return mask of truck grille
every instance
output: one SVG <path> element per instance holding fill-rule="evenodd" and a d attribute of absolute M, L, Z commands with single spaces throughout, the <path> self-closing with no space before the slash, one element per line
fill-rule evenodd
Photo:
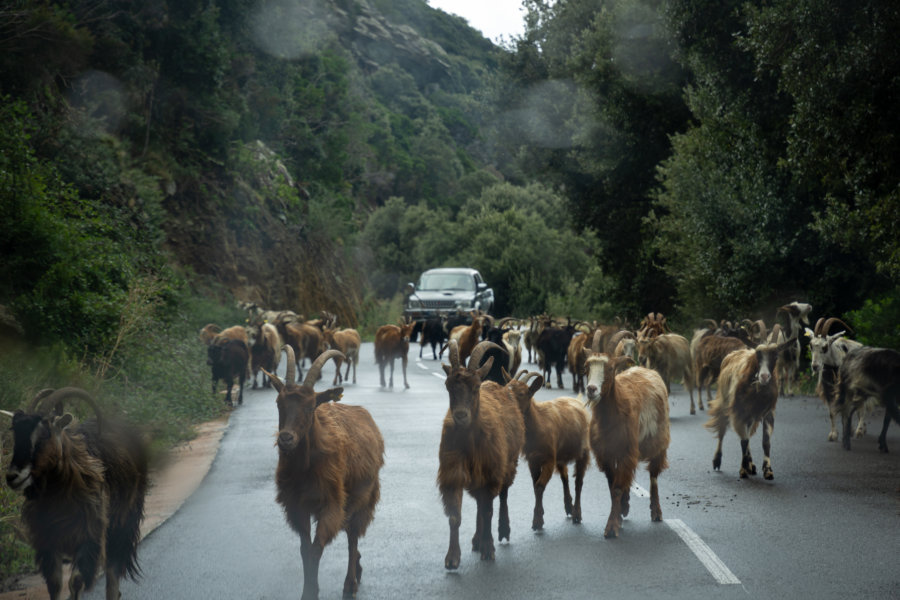
<path fill-rule="evenodd" d="M 451 309 L 456 307 L 456 300 L 426 300 L 422 302 L 424 307 L 430 309 Z"/>

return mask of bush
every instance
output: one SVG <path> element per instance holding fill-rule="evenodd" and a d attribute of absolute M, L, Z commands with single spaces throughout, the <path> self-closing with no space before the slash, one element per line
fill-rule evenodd
<path fill-rule="evenodd" d="M 860 309 L 848 312 L 845 320 L 855 331 L 857 340 L 867 345 L 900 350 L 900 295 L 900 287 L 891 292 L 874 300 L 866 300 L 864 304 Z"/>

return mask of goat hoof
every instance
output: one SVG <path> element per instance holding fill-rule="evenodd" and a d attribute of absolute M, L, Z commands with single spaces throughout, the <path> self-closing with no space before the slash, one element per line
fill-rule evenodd
<path fill-rule="evenodd" d="M 445 559 L 445 569 L 450 570 L 455 570 L 459 568 L 460 563 L 460 559 L 459 555 L 453 556 L 449 552 Z"/>
<path fill-rule="evenodd" d="M 495 561 L 495 551 L 494 547 L 492 543 L 483 544 L 483 548 L 481 552 L 481 561 Z"/>
<path fill-rule="evenodd" d="M 772 480 L 774 479 L 774 475 L 772 471 L 770 470 L 766 470 L 768 471 L 764 471 L 764 479 L 767 480 Z"/>
<path fill-rule="evenodd" d="M 696 410 L 695 409 L 691 409 L 690 411 L 690 415 L 694 415 L 696 414 Z"/>

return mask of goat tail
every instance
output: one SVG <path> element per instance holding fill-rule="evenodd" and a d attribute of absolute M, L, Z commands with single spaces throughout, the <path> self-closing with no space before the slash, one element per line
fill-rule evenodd
<path fill-rule="evenodd" d="M 721 436 L 728 428 L 730 416 L 730 408 L 727 403 L 723 401 L 720 393 L 717 393 L 709 405 L 708 410 L 709 419 L 704 425 L 708 430 Z"/>

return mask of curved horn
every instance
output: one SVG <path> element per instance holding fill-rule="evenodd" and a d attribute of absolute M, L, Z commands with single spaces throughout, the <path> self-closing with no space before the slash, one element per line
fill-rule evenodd
<path fill-rule="evenodd" d="M 836 317 L 828 318 L 823 326 L 822 330 L 820 334 L 823 336 L 827 336 L 835 323 L 839 323 L 845 330 L 851 334 L 855 333 L 851 327 L 850 327 L 840 319 Z"/>
<path fill-rule="evenodd" d="M 780 324 L 776 323 L 773 327 L 769 335 L 768 343 L 772 343 L 777 344 L 779 337 L 782 333 L 782 328 Z"/>
<path fill-rule="evenodd" d="M 321 370 L 328 360 L 335 357 L 345 358 L 344 354 L 339 351 L 334 349 L 330 349 L 322 353 L 313 363 L 308 370 L 306 376 L 302 385 L 306 387 L 312 388 L 319 377 Z"/>
<path fill-rule="evenodd" d="M 460 358 L 459 354 L 458 341 L 454 339 L 451 339 L 448 344 L 450 365 L 452 369 L 460 369 Z"/>
<path fill-rule="evenodd" d="M 285 384 L 292 384 L 296 383 L 296 359 L 293 347 L 286 343 L 281 349 L 287 354 L 287 360 L 285 380 Z"/>
<path fill-rule="evenodd" d="M 602 352 L 601 344 L 602 332 L 601 330 L 597 330 L 594 334 L 592 341 L 591 350 L 594 354 L 598 354 Z"/>
<path fill-rule="evenodd" d="M 822 330 L 821 332 L 822 327 L 826 321 L 826 317 L 820 317 L 817 321 L 813 329 L 814 336 L 819 337 L 822 335 Z"/>
<path fill-rule="evenodd" d="M 470 371 L 474 371 L 478 369 L 481 364 L 482 357 L 487 350 L 494 349 L 502 350 L 499 345 L 492 342 L 484 341 L 476 345 L 471 354 L 467 366 Z"/>
<path fill-rule="evenodd" d="M 85 401 L 91 406 L 97 418 L 98 434 L 101 430 L 102 414 L 98 405 L 92 396 L 86 391 L 80 388 L 72 387 L 65 387 L 56 390 L 49 394 L 43 395 L 36 408 L 38 413 L 44 415 L 49 414 L 41 409 L 45 404 L 53 407 L 60 406 L 64 400 L 70 397 L 75 397 Z M 45 389 L 39 395 L 46 391 Z"/>
<path fill-rule="evenodd" d="M 767 328 L 764 321 L 761 319 L 753 322 L 753 328 L 758 331 L 759 338 L 763 340 L 767 338 Z"/>
<path fill-rule="evenodd" d="M 43 399 L 50 395 L 54 392 L 54 388 L 47 388 L 39 391 L 34 397 L 28 407 L 27 412 L 31 413 L 35 413 L 39 404 L 40 404 Z"/>

